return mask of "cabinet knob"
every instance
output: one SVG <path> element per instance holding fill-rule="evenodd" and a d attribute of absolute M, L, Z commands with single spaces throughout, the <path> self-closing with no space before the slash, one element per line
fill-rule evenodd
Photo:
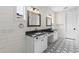
<path fill-rule="evenodd" d="M 38 37 L 35 38 L 38 39 Z"/>

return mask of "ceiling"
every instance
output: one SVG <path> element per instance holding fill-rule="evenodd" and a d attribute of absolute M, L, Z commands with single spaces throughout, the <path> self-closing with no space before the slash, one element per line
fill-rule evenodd
<path fill-rule="evenodd" d="M 50 8 L 55 12 L 59 12 L 64 11 L 70 9 L 77 7 L 75 6 L 51 6 Z"/>

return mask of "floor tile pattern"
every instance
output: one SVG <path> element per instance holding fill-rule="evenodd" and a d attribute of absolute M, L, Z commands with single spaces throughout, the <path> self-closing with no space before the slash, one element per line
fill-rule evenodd
<path fill-rule="evenodd" d="M 75 44 L 75 40 L 71 39 L 61 39 L 57 41 L 52 43 L 48 43 L 48 48 L 43 52 L 46 53 L 78 53 L 79 51 L 79 45 L 78 47 L 76 42 Z M 78 44 L 79 44 L 79 43 L 78 42 Z"/>

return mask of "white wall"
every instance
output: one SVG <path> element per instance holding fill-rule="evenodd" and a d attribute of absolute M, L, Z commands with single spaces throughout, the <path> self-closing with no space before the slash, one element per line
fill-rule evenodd
<path fill-rule="evenodd" d="M 58 37 L 60 38 L 64 38 L 65 32 L 65 12 L 60 12 L 56 13 L 56 17 L 55 15 L 56 21 L 55 20 L 56 24 L 58 31 Z"/>
<path fill-rule="evenodd" d="M 39 30 L 40 29 L 44 29 L 51 28 L 51 26 L 46 27 L 46 16 L 52 14 L 50 15 L 55 15 L 55 11 L 54 13 L 49 7 L 45 6 L 34 6 L 34 7 L 39 9 L 41 13 L 41 25 L 42 26 L 38 27 L 27 27 L 27 23 L 26 21 L 26 25 L 27 29 L 26 27 L 26 31 L 36 30 L 34 29 L 37 28 Z M 27 13 L 27 8 L 29 7 L 26 7 L 26 15 Z M 27 18 L 25 19 L 27 20 Z"/>

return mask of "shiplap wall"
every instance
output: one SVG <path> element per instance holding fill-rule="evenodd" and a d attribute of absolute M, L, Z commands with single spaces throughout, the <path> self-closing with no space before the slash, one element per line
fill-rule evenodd
<path fill-rule="evenodd" d="M 21 19 L 16 18 L 16 7 L 14 6 L 0 6 L 0 52 L 6 52 L 10 53 L 11 52 L 25 52 L 25 47 L 26 49 L 25 44 L 25 28 L 20 28 L 17 26 L 21 23 L 23 23 L 25 26 L 25 22 L 24 21 L 20 21 Z"/>

